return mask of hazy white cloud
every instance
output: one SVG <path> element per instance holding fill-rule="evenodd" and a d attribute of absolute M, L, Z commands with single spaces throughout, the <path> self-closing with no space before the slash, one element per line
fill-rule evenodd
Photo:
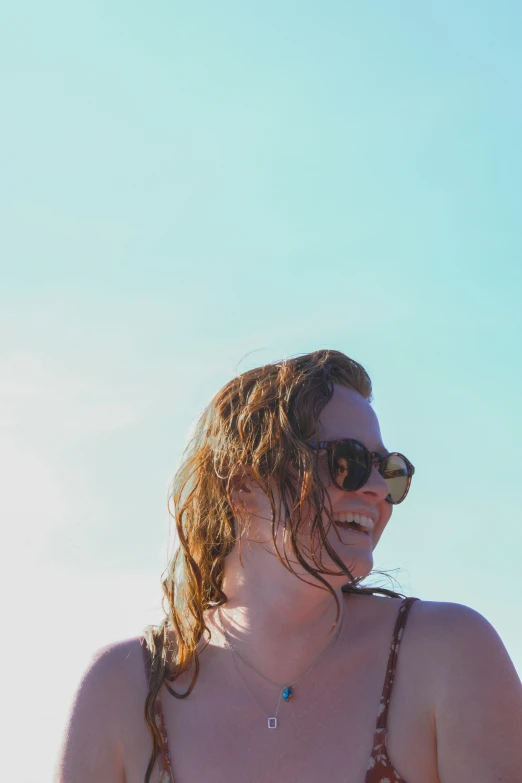
<path fill-rule="evenodd" d="M 30 725 L 46 727 L 44 731 L 35 732 L 32 742 L 32 750 L 39 764 L 19 767 L 25 752 L 26 735 L 17 728 L 27 722 L 27 703 L 19 697 L 19 682 L 16 676 L 6 677 L 3 686 L 4 703 L 11 705 L 10 735 L 8 730 L 8 743 L 12 752 L 2 762 L 4 778 L 15 783 L 44 783 L 51 781 L 73 696 L 91 656 L 95 651 L 112 642 L 139 635 L 146 625 L 162 620 L 160 576 L 159 571 L 129 571 L 113 574 L 80 573 L 64 567 L 52 568 L 35 567 L 28 573 L 21 570 L 16 578 L 9 581 L 9 595 L 13 597 L 3 607 L 3 624 L 16 638 L 16 670 L 36 673 L 40 695 L 31 708 Z M 0 664 L 5 672 L 13 671 L 13 647 L 7 643 L 0 650 Z"/>
<path fill-rule="evenodd" d="M 0 362 L 0 427 L 17 429 L 34 434 L 52 434 L 68 440 L 87 434 L 118 429 L 128 426 L 136 419 L 138 412 L 136 402 L 130 401 L 124 390 L 87 378 L 73 377 L 37 357 L 25 355 L 14 355 Z"/>
<path fill-rule="evenodd" d="M 68 457 L 67 446 L 75 446 L 84 437 L 129 426 L 138 416 L 138 409 L 120 390 L 87 378 L 73 377 L 37 357 L 26 355 L 14 355 L 0 362 L 0 517 L 4 544 L 1 557 L 4 578 L 7 574 L 15 576 L 21 569 L 31 567 L 40 560 L 56 531 L 66 530 L 69 537 L 80 535 L 79 515 L 85 520 L 95 516 L 98 498 L 94 487 L 90 486 L 90 477 L 84 469 Z"/>
<path fill-rule="evenodd" d="M 65 530 L 70 538 L 81 536 L 81 527 L 78 523 L 79 512 L 86 519 L 92 515 L 96 499 L 89 490 L 87 475 L 69 465 L 60 464 L 11 437 L 2 437 L 0 441 L 0 521 L 3 545 L 0 556 L 1 579 L 16 584 L 22 574 L 30 574 L 36 565 L 47 559 L 53 536 Z"/>

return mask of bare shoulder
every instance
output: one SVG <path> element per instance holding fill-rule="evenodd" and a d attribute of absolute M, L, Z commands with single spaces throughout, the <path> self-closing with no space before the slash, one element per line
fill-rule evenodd
<path fill-rule="evenodd" d="M 123 680 L 130 676 L 134 679 L 137 671 L 143 671 L 143 678 L 145 678 L 144 668 L 143 645 L 143 637 L 139 636 L 135 636 L 127 639 L 114 641 L 100 648 L 93 656 L 93 662 L 103 670 L 106 669 Z"/>
<path fill-rule="evenodd" d="M 87 690 L 91 692 L 99 691 L 99 697 L 108 703 L 117 698 L 119 704 L 125 703 L 125 699 L 137 689 L 141 690 L 146 687 L 146 679 L 142 643 L 142 637 L 138 636 L 111 642 L 98 649 L 92 656 L 82 677 L 77 693 Z"/>
<path fill-rule="evenodd" d="M 136 714 L 141 715 L 145 698 L 148 690 L 144 658 L 143 637 L 137 636 L 111 642 L 96 651 L 87 669 L 83 681 L 94 691 L 98 690 L 101 698 L 105 703 L 108 714 L 117 719 L 117 723 L 121 728 L 121 734 L 127 736 L 127 723 L 129 715 Z"/>
<path fill-rule="evenodd" d="M 127 639 L 114 641 L 105 645 L 94 652 L 89 661 L 83 674 L 76 692 L 76 697 L 89 693 L 99 693 L 99 698 L 109 703 L 116 695 L 121 696 L 131 680 L 136 682 L 136 675 L 141 665 L 143 679 L 145 682 L 141 637 L 133 637 Z"/>
<path fill-rule="evenodd" d="M 522 685 L 505 645 L 491 622 L 478 611 L 463 604 L 448 602 L 416 601 L 412 608 L 412 630 L 417 627 L 421 654 L 425 657 L 429 691 L 432 701 L 437 744 L 438 775 L 443 783 L 480 783 L 492 780 L 500 780 L 504 783 L 516 783 L 522 779 L 522 752 L 520 744 L 522 733 Z"/>
<path fill-rule="evenodd" d="M 492 666 L 512 683 L 520 685 L 520 681 L 508 652 L 498 632 L 489 620 L 477 610 L 464 604 L 449 602 L 419 601 L 419 621 L 434 652 L 434 660 L 438 662 L 440 678 L 438 683 L 439 702 L 444 692 L 441 688 L 446 683 L 451 682 L 451 673 L 464 668 L 478 676 L 482 674 L 489 680 L 493 677 Z"/>
<path fill-rule="evenodd" d="M 125 780 L 123 750 L 128 732 L 126 716 L 134 714 L 137 706 L 142 705 L 146 688 L 146 680 L 140 636 L 110 643 L 99 649 L 92 655 L 74 694 L 63 736 L 62 745 L 57 765 L 56 783 L 82 783 L 96 779 L 100 783 L 118 783 Z"/>
<path fill-rule="evenodd" d="M 414 640 L 416 653 L 421 652 L 429 670 L 430 678 L 434 685 L 434 707 L 440 704 L 448 687 L 453 688 L 455 684 L 453 680 L 464 667 L 470 672 L 475 671 L 475 676 L 483 675 L 491 678 L 490 667 L 495 666 L 511 682 L 519 680 L 508 652 L 497 631 L 489 620 L 477 610 L 462 603 L 419 600 L 412 603 L 408 620 L 408 637 Z"/>
<path fill-rule="evenodd" d="M 493 638 L 500 638 L 492 625 L 481 613 L 469 606 L 454 602 L 432 601 L 419 599 L 413 602 L 409 610 L 408 621 L 409 634 L 418 631 L 422 631 L 422 637 L 428 639 L 430 648 L 436 643 L 438 648 L 442 645 L 450 652 L 459 639 L 468 639 L 477 635 L 487 634 Z M 375 598 L 374 606 L 381 606 L 385 608 L 384 614 L 396 616 L 399 608 L 405 600 L 401 598 Z"/>
<path fill-rule="evenodd" d="M 474 649 L 475 655 L 487 657 L 492 654 L 510 661 L 507 651 L 498 633 L 490 621 L 476 609 L 461 603 L 419 600 L 414 603 L 411 609 L 412 618 L 411 623 L 421 629 L 424 637 L 436 654 L 435 658 L 440 662 L 441 668 L 446 669 L 452 659 L 460 659 L 463 653 L 469 653 Z"/>

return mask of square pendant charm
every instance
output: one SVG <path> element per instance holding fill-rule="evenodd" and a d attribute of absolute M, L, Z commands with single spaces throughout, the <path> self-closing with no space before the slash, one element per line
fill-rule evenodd
<path fill-rule="evenodd" d="M 268 727 L 269 729 L 273 729 L 277 728 L 277 718 L 275 717 L 270 717 L 272 718 L 268 718 Z"/>

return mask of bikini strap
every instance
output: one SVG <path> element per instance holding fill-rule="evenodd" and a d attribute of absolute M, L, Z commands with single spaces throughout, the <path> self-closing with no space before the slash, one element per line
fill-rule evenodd
<path fill-rule="evenodd" d="M 382 729 L 386 729 L 389 706 L 397 662 L 398 653 L 405 625 L 410 609 L 414 602 L 421 599 L 414 597 L 407 597 L 402 603 L 399 609 L 393 635 L 387 667 L 385 680 L 378 712 L 378 717 L 376 731 Z"/>

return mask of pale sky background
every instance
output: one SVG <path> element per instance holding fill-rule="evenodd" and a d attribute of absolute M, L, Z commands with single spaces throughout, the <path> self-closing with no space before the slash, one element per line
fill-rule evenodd
<path fill-rule="evenodd" d="M 417 468 L 408 500 L 397 508 L 375 554 L 375 568 L 391 570 L 396 585 L 379 576 L 367 580 L 422 599 L 468 604 L 492 622 L 522 675 L 520 456 L 522 237 L 519 218 L 522 186 L 521 5 L 515 2 L 287 2 L 158 2 L 154 4 L 50 1 L 12 4 L 3 9 L 0 78 L 2 103 L 0 209 L 0 508 L 2 523 L 3 702 L 9 721 L 9 754 L 2 754 L 2 778 L 13 783 L 48 783 L 74 690 L 93 651 L 112 641 L 136 635 L 158 618 L 169 522 L 165 494 L 191 424 L 213 394 L 238 371 L 324 346 L 342 350 L 363 364 L 372 377 L 384 443 L 408 456 Z"/>

